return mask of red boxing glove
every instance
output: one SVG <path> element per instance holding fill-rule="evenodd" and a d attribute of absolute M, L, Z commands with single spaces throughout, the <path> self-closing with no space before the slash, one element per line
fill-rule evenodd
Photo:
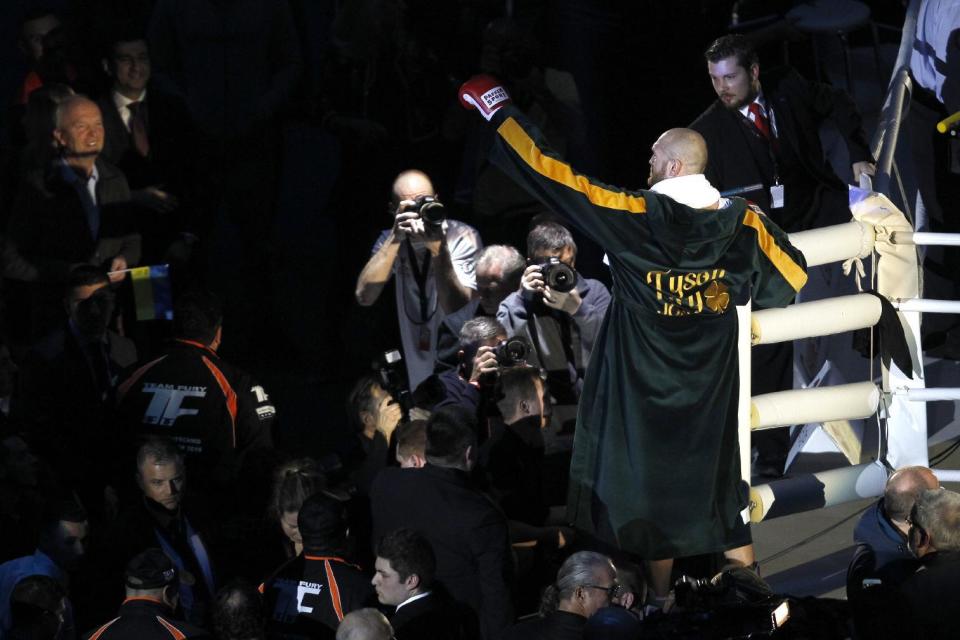
<path fill-rule="evenodd" d="M 482 74 L 473 77 L 462 85 L 459 91 L 459 99 L 465 109 L 476 108 L 486 120 L 490 121 L 496 111 L 511 101 L 509 94 L 496 78 L 486 74 Z"/>

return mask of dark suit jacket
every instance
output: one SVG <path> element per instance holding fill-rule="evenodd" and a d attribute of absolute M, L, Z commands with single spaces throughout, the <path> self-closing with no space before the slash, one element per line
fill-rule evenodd
<path fill-rule="evenodd" d="M 137 190 L 149 186 L 159 186 L 182 197 L 184 175 L 178 169 L 182 164 L 179 151 L 188 148 L 188 112 L 174 100 L 149 88 L 144 101 L 147 111 L 147 131 L 150 148 L 148 156 L 144 158 L 134 148 L 131 134 L 127 129 L 113 99 L 113 91 L 108 91 L 97 101 L 103 117 L 105 137 L 101 158 L 121 169 L 127 178 L 131 189 Z"/>
<path fill-rule="evenodd" d="M 96 487 L 109 481 L 117 441 L 111 429 L 115 414 L 113 392 L 109 391 L 105 400 L 88 357 L 73 332 L 65 326 L 48 335 L 33 347 L 21 367 L 20 385 L 22 418 L 27 426 L 37 437 L 37 446 L 47 455 L 53 467 L 70 485 Z M 114 381 L 122 370 L 136 362 L 136 349 L 130 340 L 108 330 L 105 349 L 109 362 L 108 372 Z"/>
<path fill-rule="evenodd" d="M 921 568 L 903 582 L 899 590 L 905 601 L 914 638 L 929 639 L 957 638 L 957 623 L 951 617 L 960 607 L 960 551 L 939 551 L 920 558 Z"/>
<path fill-rule="evenodd" d="M 125 176 L 115 167 L 98 158 L 96 165 L 99 176 L 96 189 L 101 220 L 98 238 L 92 238 L 85 211 L 75 189 L 63 179 L 57 166 L 51 166 L 45 172 L 29 174 L 21 187 L 10 224 L 10 236 L 24 256 L 29 259 L 34 257 L 78 263 L 105 264 L 121 253 L 132 267 L 140 260 L 140 236 L 135 231 L 135 221 L 129 207 L 130 191 Z"/>
<path fill-rule="evenodd" d="M 583 637 L 583 632 L 587 619 L 577 614 L 557 610 L 549 612 L 544 616 L 522 622 L 512 627 L 502 636 L 503 640 L 578 640 Z"/>
<path fill-rule="evenodd" d="M 429 595 L 401 607 L 390 619 L 397 640 L 413 640 L 428 639 L 435 640 L 460 640 L 467 637 L 465 629 L 461 629 L 461 621 L 453 604 L 446 600 L 444 596 L 432 591 Z"/>
<path fill-rule="evenodd" d="M 374 541 L 396 528 L 405 527 L 417 530 L 430 541 L 437 559 L 436 578 L 455 600 L 471 607 L 479 615 L 483 638 L 495 638 L 512 620 L 512 606 L 508 587 L 512 574 L 507 522 L 504 515 L 482 494 L 469 486 L 467 475 L 459 470 L 438 467 L 429 464 L 422 469 L 386 468 L 378 475 L 371 489 Z"/>
<path fill-rule="evenodd" d="M 850 220 L 846 187 L 826 163 L 818 132 L 826 118 L 832 120 L 847 145 L 851 162 L 873 161 L 856 106 L 845 92 L 823 84 L 808 82 L 791 68 L 761 78 L 763 96 L 773 110 L 778 149 L 775 153 L 781 182 L 785 187 L 785 206 L 781 209 L 771 209 L 769 188 L 774 182 L 774 162 L 770 146 L 749 120 L 716 101 L 689 126 L 704 136 L 708 149 L 707 179 L 722 192 L 760 183 L 764 188 L 739 194 L 755 203 L 785 230 L 795 231 L 825 224 L 834 224 Z"/>

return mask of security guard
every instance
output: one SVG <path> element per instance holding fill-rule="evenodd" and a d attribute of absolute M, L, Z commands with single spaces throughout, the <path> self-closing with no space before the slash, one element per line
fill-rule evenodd
<path fill-rule="evenodd" d="M 321 492 L 312 496 L 305 501 L 298 514 L 298 526 L 304 545 L 304 552 L 282 566 L 260 588 L 268 615 L 268 632 L 286 638 L 334 638 L 336 629 L 343 617 L 351 611 L 376 604 L 376 597 L 368 575 L 342 558 L 347 526 L 343 516 L 343 505 Z"/>
<path fill-rule="evenodd" d="M 178 575 L 175 566 L 160 549 L 153 548 L 136 555 L 128 564 L 125 573 L 126 598 L 121 606 L 117 617 L 84 636 L 86 640 L 107 640 L 127 638 L 136 638 L 140 640 L 183 640 L 195 638 L 209 638 L 209 633 L 180 621 L 172 616 L 178 602 Z"/>
<path fill-rule="evenodd" d="M 222 310 L 219 302 L 211 293 L 185 293 L 177 302 L 174 312 L 174 339 L 166 354 L 154 360 L 138 365 L 117 390 L 122 429 L 132 452 L 145 437 L 156 436 L 172 439 L 185 454 L 187 470 L 193 486 L 201 492 L 212 495 L 234 485 L 244 455 L 251 450 L 271 447 L 271 427 L 277 414 L 267 394 L 249 375 L 221 360 L 217 354 L 222 338 Z"/>

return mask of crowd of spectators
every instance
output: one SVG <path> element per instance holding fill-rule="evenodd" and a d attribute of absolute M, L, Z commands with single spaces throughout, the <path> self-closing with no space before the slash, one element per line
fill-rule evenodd
<path fill-rule="evenodd" d="M 70 2 L 72 12 L 39 7 L 20 15 L 19 43 L 26 71 L 9 103 L 0 158 L 0 270 L 4 278 L 0 324 L 0 638 L 311 638 L 364 639 L 628 638 L 664 628 L 664 604 L 649 597 L 639 559 L 599 548 L 567 526 L 563 512 L 573 424 L 593 346 L 611 300 L 607 274 L 595 263 L 578 272 L 578 241 L 566 226 L 483 157 L 491 133 L 456 110 L 454 88 L 478 69 L 500 76 L 521 106 L 566 154 L 590 159 L 576 81 L 554 65 L 532 27 L 546 12 L 533 7 L 511 20 L 499 3 L 343 2 L 328 15 L 294 0 Z M 326 205 L 344 210 L 328 248 L 373 242 L 369 255 L 339 259 L 324 292 L 354 309 L 343 315 L 396 340 L 385 353 L 382 338 L 338 350 L 350 361 L 336 373 L 351 385 L 333 415 L 311 415 L 316 427 L 344 432 L 335 448 L 292 448 L 281 391 L 262 381 L 263 330 L 276 327 L 275 299 L 280 263 L 295 263 L 273 231 L 288 199 L 290 131 L 304 123 L 323 137 L 307 156 L 319 155 L 330 175 Z M 883 597 L 916 608 L 952 579 L 959 513 L 954 494 L 941 490 L 872 511 L 881 530 L 865 546 L 887 536 L 898 550 L 863 548 L 851 574 L 860 586 L 894 555 L 901 563 Z M 134 268 L 167 265 L 166 275 L 133 282 Z M 936 635 L 938 621 L 918 615 L 919 624 Z"/>

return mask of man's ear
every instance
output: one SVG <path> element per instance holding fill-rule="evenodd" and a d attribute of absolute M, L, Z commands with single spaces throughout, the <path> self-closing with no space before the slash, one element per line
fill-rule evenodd
<path fill-rule="evenodd" d="M 62 148 L 66 146 L 66 143 L 61 130 L 59 128 L 55 128 L 52 132 L 53 139 L 56 144 L 57 148 Z"/>
<path fill-rule="evenodd" d="M 755 63 L 750 66 L 749 71 L 749 75 L 752 80 L 758 80 L 760 71 L 758 63 Z"/>
<path fill-rule="evenodd" d="M 681 175 L 682 165 L 682 161 L 674 159 L 669 161 L 669 173 L 671 177 L 676 177 Z"/>
<path fill-rule="evenodd" d="M 113 74 L 108 60 L 104 58 L 105 59 L 101 59 L 101 65 L 104 72 L 109 77 L 113 78 Z"/>
<path fill-rule="evenodd" d="M 372 424 L 375 424 L 376 420 L 374 413 L 366 410 L 362 410 L 359 414 L 360 420 L 364 426 L 368 426 Z"/>
<path fill-rule="evenodd" d="M 411 457 L 413 461 L 413 468 L 423 468 L 426 463 L 425 457 L 414 453 Z"/>
<path fill-rule="evenodd" d="M 179 593 L 177 587 L 172 584 L 165 586 L 162 593 L 163 600 L 173 609 L 176 609 L 179 597 Z"/>
<path fill-rule="evenodd" d="M 420 587 L 420 579 L 418 574 L 412 573 L 404 580 L 404 586 L 409 589 L 416 589 Z"/>

